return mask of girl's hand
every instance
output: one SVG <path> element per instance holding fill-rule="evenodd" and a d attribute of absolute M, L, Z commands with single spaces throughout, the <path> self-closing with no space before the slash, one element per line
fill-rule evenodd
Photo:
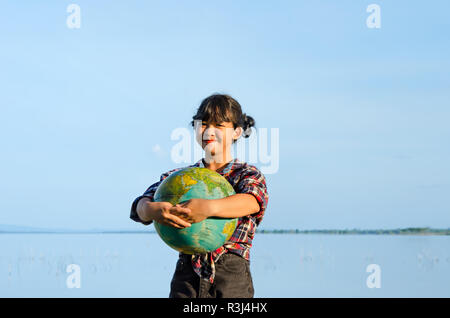
<path fill-rule="evenodd" d="M 154 206 L 148 208 L 151 210 L 148 212 L 152 214 L 152 219 L 157 222 L 164 225 L 173 227 L 181 229 L 192 226 L 192 225 L 176 215 L 184 213 L 190 213 L 191 211 L 187 208 L 182 207 L 178 206 L 174 206 L 168 202 L 151 202 L 149 203 Z"/>
<path fill-rule="evenodd" d="M 211 204 L 212 200 L 202 199 L 191 199 L 176 205 L 176 207 L 179 207 L 183 210 L 181 210 L 175 214 L 180 217 L 180 218 L 191 223 L 195 223 L 200 222 L 207 218 L 211 216 L 211 212 L 212 206 Z"/>

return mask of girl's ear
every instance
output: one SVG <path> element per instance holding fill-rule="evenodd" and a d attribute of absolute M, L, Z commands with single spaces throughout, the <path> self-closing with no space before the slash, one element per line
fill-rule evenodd
<path fill-rule="evenodd" d="M 236 127 L 238 128 L 234 129 L 233 135 L 233 139 L 237 140 L 242 135 L 243 131 L 242 127 Z"/>

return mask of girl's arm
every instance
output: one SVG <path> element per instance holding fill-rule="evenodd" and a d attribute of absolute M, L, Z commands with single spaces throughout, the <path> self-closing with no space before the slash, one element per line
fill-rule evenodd
<path fill-rule="evenodd" d="M 176 215 L 190 223 L 197 223 L 209 217 L 230 218 L 237 218 L 255 213 L 259 211 L 260 207 L 255 197 L 252 194 L 239 193 L 220 199 L 191 199 L 177 205 L 177 206 L 189 209 L 189 211 L 184 210 L 173 212 Z"/>
<path fill-rule="evenodd" d="M 261 209 L 255 197 L 250 194 L 239 193 L 220 199 L 210 200 L 210 217 L 231 218 L 237 218 L 249 215 L 257 212 Z"/>

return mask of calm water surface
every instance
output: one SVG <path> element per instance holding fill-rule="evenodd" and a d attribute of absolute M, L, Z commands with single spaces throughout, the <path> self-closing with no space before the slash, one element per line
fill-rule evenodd
<path fill-rule="evenodd" d="M 255 297 L 450 297 L 450 236 L 330 235 L 257 234 L 251 252 L 251 268 L 255 289 Z M 169 293 L 169 284 L 174 271 L 178 253 L 165 245 L 156 234 L 0 234 L 0 297 L 167 297 Z M 69 275 L 66 271 L 69 264 L 80 265 L 80 288 L 68 288 L 66 282 Z M 365 271 L 370 264 L 378 264 L 380 288 L 369 288 L 367 284 L 368 277 L 375 274 Z"/>

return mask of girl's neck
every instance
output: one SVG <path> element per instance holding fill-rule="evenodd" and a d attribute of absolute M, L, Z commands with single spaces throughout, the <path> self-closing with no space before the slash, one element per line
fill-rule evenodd
<path fill-rule="evenodd" d="M 230 153 L 218 159 L 216 156 L 207 158 L 203 158 L 203 162 L 205 167 L 211 170 L 217 171 L 226 166 L 229 162 L 233 160 L 233 158 Z"/>

